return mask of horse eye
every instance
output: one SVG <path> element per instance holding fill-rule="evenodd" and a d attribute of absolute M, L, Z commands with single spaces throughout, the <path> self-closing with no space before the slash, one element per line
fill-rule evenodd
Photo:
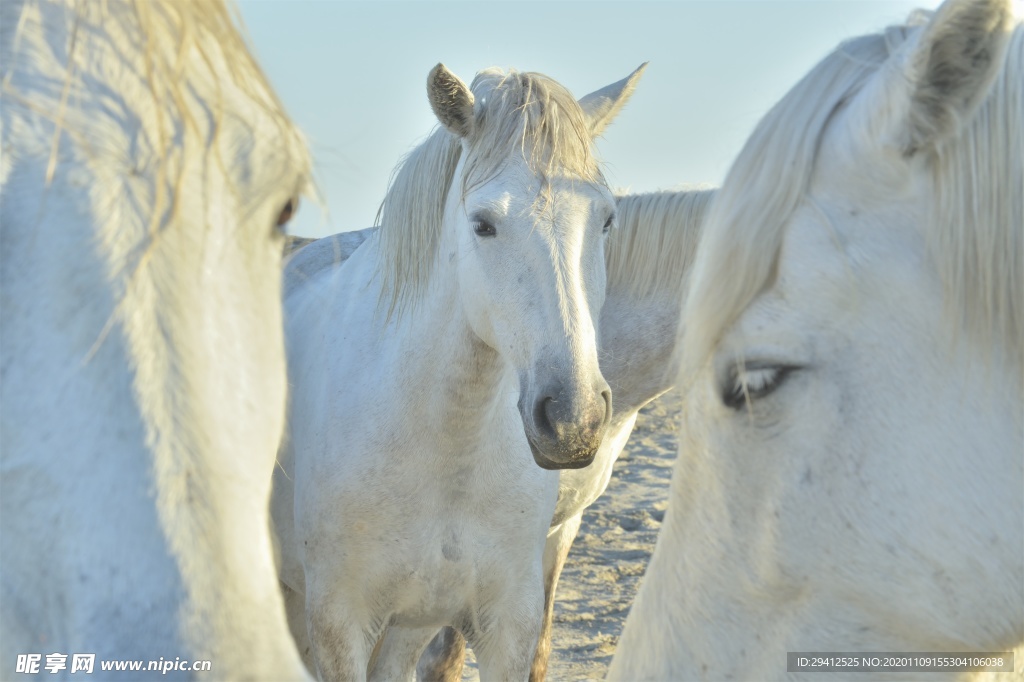
<path fill-rule="evenodd" d="M 722 393 L 722 401 L 727 407 L 737 410 L 754 401 L 766 397 L 779 388 L 785 381 L 798 367 L 786 365 L 774 366 L 738 368 L 730 377 L 726 386 Z"/>
<path fill-rule="evenodd" d="M 291 198 L 282 208 L 277 218 L 276 225 L 278 228 L 282 228 L 290 221 L 297 211 L 298 207 L 298 198 Z"/>
<path fill-rule="evenodd" d="M 491 237 L 496 236 L 496 229 L 492 224 L 484 220 L 478 220 L 474 222 L 473 228 L 476 235 L 483 237 Z"/>
<path fill-rule="evenodd" d="M 606 221 L 603 227 L 603 232 L 606 234 L 611 230 L 614 224 L 615 218 L 615 214 L 611 214 Z"/>

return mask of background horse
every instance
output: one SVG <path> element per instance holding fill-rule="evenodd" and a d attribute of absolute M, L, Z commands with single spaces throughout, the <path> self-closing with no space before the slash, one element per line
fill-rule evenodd
<path fill-rule="evenodd" d="M 810 72 L 763 120 L 734 164 L 710 211 L 696 258 L 683 320 L 683 379 L 688 387 L 670 501 L 659 540 L 609 673 L 612 680 L 786 678 L 786 651 L 1006 651 L 1024 642 L 1024 508 L 1020 503 L 1024 468 L 1024 343 L 1024 32 L 1004 0 L 949 0 L 925 26 L 907 26 L 847 42 Z"/>
<path fill-rule="evenodd" d="M 457 625 L 473 643 L 485 678 L 527 679 L 542 617 L 542 553 L 558 490 L 557 469 L 587 466 L 595 457 L 611 416 L 611 394 L 598 368 L 594 318 L 604 299 L 604 239 L 614 222 L 615 205 L 594 157 L 591 139 L 602 131 L 629 96 L 641 71 L 578 102 L 562 87 L 543 75 L 492 70 L 479 73 L 471 90 L 439 64 L 428 78 L 428 96 L 442 127 L 408 156 L 396 176 L 383 206 L 382 227 L 339 268 L 328 268 L 287 289 L 289 368 L 293 386 L 289 438 L 275 486 L 274 520 L 282 541 L 282 575 L 294 631 L 303 649 L 307 633 L 318 672 L 326 679 L 364 678 L 374 645 L 388 626 L 372 676 L 382 679 L 407 678 L 439 625 Z"/>
<path fill-rule="evenodd" d="M 3 65 L 0 255 L 2 398 L 0 635 L 4 676 L 14 673 L 17 653 L 94 653 L 98 659 L 211 660 L 214 676 L 280 680 L 306 677 L 286 626 L 268 533 L 270 476 L 284 421 L 285 369 L 280 298 L 281 225 L 288 219 L 309 172 L 305 147 L 280 107 L 222 2 L 3 2 L 0 6 L 0 61 Z"/>

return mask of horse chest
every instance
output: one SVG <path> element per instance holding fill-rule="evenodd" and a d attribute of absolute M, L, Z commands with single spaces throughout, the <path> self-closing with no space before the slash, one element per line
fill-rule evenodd
<path fill-rule="evenodd" d="M 455 462 L 441 460 L 435 466 L 394 476 L 387 487 L 387 500 L 380 497 L 382 487 L 364 484 L 352 486 L 339 496 L 346 508 L 334 527 L 344 529 L 336 546 L 347 548 L 343 560 L 350 565 L 342 570 L 354 593 L 376 595 L 373 601 L 381 606 L 397 624 L 412 626 L 451 623 L 502 586 L 540 566 L 543 544 L 557 492 L 557 473 L 524 466 L 522 471 L 496 472 L 490 464 L 461 459 Z"/>
<path fill-rule="evenodd" d="M 494 539 L 456 522 L 435 524 L 422 523 L 408 529 L 406 539 L 416 537 L 420 542 L 408 542 L 400 546 L 391 546 L 377 556 L 375 562 L 377 569 L 364 573 L 364 584 L 358 587 L 363 594 L 374 594 L 374 601 L 396 625 L 415 627 L 442 625 L 455 622 L 497 589 L 524 572 L 522 565 L 530 563 L 528 556 L 535 553 L 537 562 L 540 558 L 540 546 L 533 552 L 513 551 L 496 543 Z"/>
<path fill-rule="evenodd" d="M 439 466 L 434 469 L 405 472 L 389 480 L 387 487 L 372 484 L 370 476 L 339 494 L 341 513 L 339 519 L 359 541 L 381 545 L 381 552 L 406 553 L 406 548 L 439 548 L 438 560 L 456 562 L 464 555 L 493 552 L 502 539 L 524 542 L 536 534 L 527 529 L 535 526 L 545 529 L 550 519 L 557 491 L 557 473 L 538 470 L 539 476 L 500 477 L 486 465 L 467 463 L 461 466 Z"/>

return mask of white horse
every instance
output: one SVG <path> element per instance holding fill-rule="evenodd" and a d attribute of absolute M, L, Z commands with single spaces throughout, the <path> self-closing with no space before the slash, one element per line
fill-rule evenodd
<path fill-rule="evenodd" d="M 551 651 L 555 591 L 559 576 L 578 531 L 584 511 L 606 490 L 614 464 L 627 442 L 641 408 L 674 386 L 678 374 L 675 365 L 678 326 L 685 279 L 680 275 L 689 269 L 704 215 L 714 192 L 706 191 L 669 191 L 617 196 L 618 225 L 609 238 L 606 248 L 607 289 L 598 329 L 600 367 L 615 396 L 614 409 L 607 434 L 593 463 L 584 469 L 564 470 L 560 475 L 558 499 L 545 544 L 543 569 L 545 604 L 544 618 L 530 676 L 532 682 L 544 680 Z M 456 631 L 448 629 L 433 641 L 418 666 L 421 680 L 460 680 L 466 640 Z"/>
<path fill-rule="evenodd" d="M 419 655 L 441 625 L 456 625 L 468 638 L 488 679 L 527 679 L 543 613 L 542 553 L 558 490 L 558 469 L 590 465 L 609 425 L 612 395 L 598 368 L 595 318 L 604 300 L 604 238 L 614 223 L 615 205 L 594 157 L 591 140 L 611 121 L 635 86 L 640 71 L 577 102 L 564 88 L 542 75 L 492 70 L 479 73 L 471 89 L 439 64 L 428 77 L 428 99 L 443 126 L 405 159 L 382 208 L 382 228 L 338 268 L 303 274 L 303 284 L 288 287 L 286 329 L 292 390 L 288 439 L 275 485 L 274 518 L 281 540 L 286 601 L 300 648 L 310 647 L 318 673 L 325 679 L 363 679 L 376 643 L 387 626 L 372 677 L 392 680 L 413 675 Z"/>
<path fill-rule="evenodd" d="M 309 173 L 306 150 L 250 54 L 222 2 L 27 2 L 0 2 L 0 62 L 3 66 L 0 175 L 0 288 L 2 292 L 0 510 L 0 676 L 14 675 L 17 654 L 91 653 L 96 674 L 109 658 L 174 662 L 174 678 L 191 677 L 191 663 L 208 659 L 215 677 L 282 680 L 306 677 L 289 632 L 276 577 L 268 524 L 271 472 L 284 425 L 286 382 L 280 298 L 281 232 Z"/>
<path fill-rule="evenodd" d="M 554 597 L 559 575 L 577 533 L 583 512 L 606 490 L 614 463 L 628 440 L 640 409 L 673 387 L 678 374 L 675 365 L 678 326 L 685 279 L 679 276 L 690 267 L 703 218 L 714 191 L 665 191 L 616 197 L 618 223 L 606 243 L 607 290 L 599 321 L 598 348 L 600 367 L 616 399 L 607 435 L 590 467 L 561 471 L 558 498 L 545 545 L 543 564 L 545 608 L 541 632 L 530 675 L 532 681 L 544 680 L 550 654 Z M 302 249 L 290 262 L 288 285 L 300 286 L 310 275 L 326 268 L 340 266 L 377 228 L 343 233 L 315 241 L 294 239 L 295 246 Z M 459 680 L 465 656 L 465 640 L 458 631 L 449 627 L 431 642 L 419 665 L 419 678 L 427 680 Z"/>
<path fill-rule="evenodd" d="M 732 167 L 706 221 L 683 314 L 683 379 L 688 387 L 670 503 L 659 540 L 609 672 L 612 680 L 819 678 L 787 670 L 787 652 L 870 651 L 1004 652 L 1024 642 L 1024 509 L 1021 497 L 1024 460 L 1024 31 L 1006 0 L 948 0 L 924 26 L 904 26 L 847 42 L 810 72 L 763 120 Z"/>

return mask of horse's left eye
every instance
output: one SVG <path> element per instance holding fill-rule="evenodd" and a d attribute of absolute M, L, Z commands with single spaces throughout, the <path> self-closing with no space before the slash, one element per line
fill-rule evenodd
<path fill-rule="evenodd" d="M 734 409 L 740 409 L 748 403 L 765 397 L 769 395 L 781 386 L 789 375 L 799 367 L 789 365 L 750 367 L 739 367 L 730 377 L 726 386 L 722 392 L 722 401 L 728 407 Z"/>
<path fill-rule="evenodd" d="M 298 198 L 290 198 L 287 202 L 281 209 L 276 222 L 276 226 L 283 229 L 286 224 L 290 221 L 297 211 L 298 207 Z"/>
<path fill-rule="evenodd" d="M 492 237 L 496 235 L 496 229 L 492 223 L 482 219 L 478 219 L 473 225 L 474 232 L 479 236 L 484 237 Z"/>
<path fill-rule="evenodd" d="M 603 233 L 607 234 L 612 228 L 614 224 L 615 220 L 615 214 L 611 214 L 607 219 L 603 227 Z"/>

